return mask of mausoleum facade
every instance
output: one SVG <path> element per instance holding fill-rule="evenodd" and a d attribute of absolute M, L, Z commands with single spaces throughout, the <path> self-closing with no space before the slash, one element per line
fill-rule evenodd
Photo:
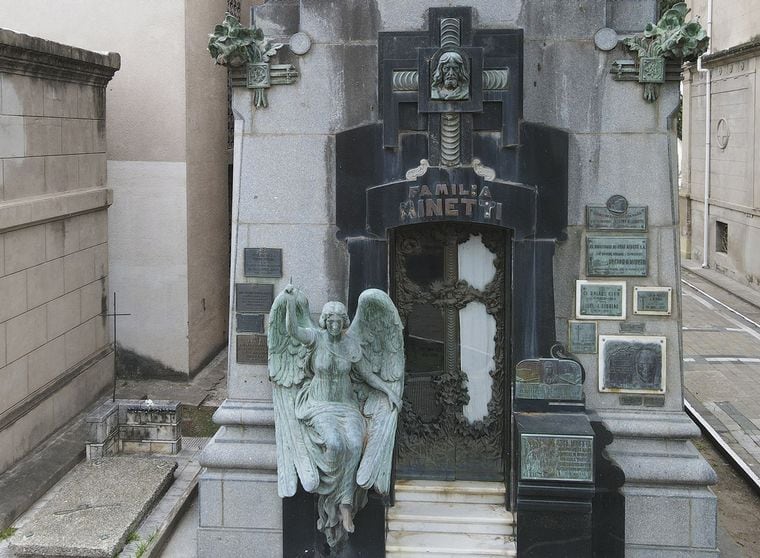
<path fill-rule="evenodd" d="M 213 57 L 230 68 L 235 116 L 228 397 L 213 417 L 221 428 L 201 456 L 199 556 L 236 556 L 254 547 L 258 556 L 415 556 L 419 555 L 620 556 L 716 556 L 715 474 L 690 442 L 700 432 L 683 411 L 679 317 L 678 214 L 675 124 L 681 57 L 696 55 L 706 40 L 678 8 L 658 23 L 657 1 L 437 2 L 328 2 L 269 1 L 253 9 L 256 32 L 242 30 L 229 18 L 215 29 L 209 46 Z M 283 476 L 283 448 L 279 364 L 273 366 L 272 326 L 277 323 L 278 292 L 307 294 L 315 321 L 327 301 L 345 301 L 350 317 L 361 313 L 361 292 L 374 288 L 389 294 L 403 325 L 404 383 L 387 495 L 370 490 L 367 506 L 355 506 L 355 530 L 340 544 L 326 537 L 308 473 L 298 468 L 299 487 L 292 496 L 277 492 Z M 681 37 L 678 52 L 656 41 L 666 27 Z"/>

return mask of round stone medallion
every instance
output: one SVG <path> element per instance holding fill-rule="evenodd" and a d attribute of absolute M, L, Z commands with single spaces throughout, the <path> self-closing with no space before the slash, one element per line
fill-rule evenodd
<path fill-rule="evenodd" d="M 609 212 L 617 215 L 621 215 L 627 212 L 628 206 L 628 200 L 624 196 L 620 195 L 613 195 L 607 200 L 606 205 Z"/>
<path fill-rule="evenodd" d="M 597 48 L 604 51 L 609 51 L 614 49 L 618 43 L 618 34 L 614 29 L 608 28 L 601 28 L 596 33 L 594 37 L 594 41 Z"/>
<path fill-rule="evenodd" d="M 311 44 L 311 39 L 306 33 L 302 32 L 298 32 L 291 36 L 289 43 L 290 48 L 292 52 L 298 55 L 302 55 L 306 53 L 310 50 Z"/>

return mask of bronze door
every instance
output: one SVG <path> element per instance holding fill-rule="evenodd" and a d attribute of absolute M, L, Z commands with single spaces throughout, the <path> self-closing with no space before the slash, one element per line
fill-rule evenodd
<path fill-rule="evenodd" d="M 404 400 L 397 440 L 396 475 L 400 478 L 418 478 L 456 480 L 504 480 L 509 461 L 508 428 L 509 397 L 507 331 L 510 246 L 506 230 L 491 227 L 456 224 L 432 224 L 403 227 L 394 232 L 392 266 L 392 292 L 405 328 L 406 374 Z"/>

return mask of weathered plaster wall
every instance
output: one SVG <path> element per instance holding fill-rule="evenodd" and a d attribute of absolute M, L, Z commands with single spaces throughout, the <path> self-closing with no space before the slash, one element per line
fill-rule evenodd
<path fill-rule="evenodd" d="M 712 52 L 723 50 L 735 45 L 755 39 L 760 35 L 760 14 L 758 14 L 757 5 L 751 1 L 743 0 L 713 0 L 713 12 L 712 16 L 713 26 L 711 41 L 711 48 Z M 692 11 L 692 16 L 700 18 L 704 27 L 707 23 L 707 8 L 708 0 L 685 0 Z"/>
<path fill-rule="evenodd" d="M 227 86 L 225 69 L 215 65 L 207 52 L 207 33 L 218 23 L 225 7 L 225 1 L 194 0 L 186 3 L 185 24 L 186 72 L 187 215 L 189 358 L 189 370 L 195 372 L 227 342 L 229 255 L 229 230 L 230 216 L 228 178 L 227 128 Z"/>
<path fill-rule="evenodd" d="M 108 208 L 112 198 L 106 184 L 105 78 L 95 78 L 95 68 L 107 67 L 111 74 L 119 67 L 119 56 L 98 54 L 0 29 L 0 50 L 4 59 L 0 67 L 0 160 L 2 164 L 2 187 L 0 191 L 0 386 L 0 474 L 92 401 L 110 383 L 113 371 L 113 360 L 107 326 L 108 260 Z M 62 58 L 85 75 L 44 66 Z"/>
<path fill-rule="evenodd" d="M 139 367 L 129 366 L 129 371 L 164 374 L 169 370 L 183 374 L 194 372 L 226 342 L 228 214 L 226 127 L 226 71 L 215 67 L 205 50 L 207 33 L 224 17 L 226 1 L 200 2 L 138 0 L 131 2 L 85 0 L 66 4 L 45 0 L 34 11 L 7 4 L 0 7 L 0 19 L 7 26 L 94 50 L 116 49 L 123 54 L 123 69 L 109 88 L 108 127 L 109 186 L 114 192 L 114 217 L 110 224 L 112 272 L 110 290 L 118 292 L 120 309 L 133 315 L 120 321 L 118 342 L 142 363 Z M 243 2 L 243 13 L 250 3 Z"/>

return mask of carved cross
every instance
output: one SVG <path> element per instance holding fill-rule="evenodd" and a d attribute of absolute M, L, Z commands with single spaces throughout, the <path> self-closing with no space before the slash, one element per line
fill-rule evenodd
<path fill-rule="evenodd" d="M 473 33 L 470 26 L 471 16 L 469 9 L 456 9 L 440 14 L 438 9 L 431 9 L 431 34 L 435 30 L 437 46 L 417 48 L 416 70 L 405 66 L 400 60 L 384 60 L 384 77 L 390 84 L 382 86 L 388 97 L 383 99 L 385 112 L 385 147 L 396 147 L 397 141 L 393 118 L 387 118 L 387 112 L 398 111 L 398 103 L 414 100 L 417 104 L 418 112 L 439 119 L 436 128 L 437 146 L 431 145 L 431 150 L 436 149 L 441 166 L 454 167 L 463 164 L 463 139 L 462 114 L 483 112 L 483 101 L 504 101 L 511 87 L 509 65 L 484 69 L 484 47 L 473 45 Z"/>

